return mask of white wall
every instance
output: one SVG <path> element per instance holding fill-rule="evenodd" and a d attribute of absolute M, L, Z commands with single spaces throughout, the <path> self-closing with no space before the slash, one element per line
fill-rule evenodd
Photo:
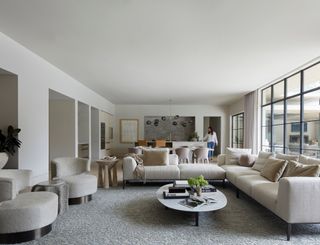
<path fill-rule="evenodd" d="M 18 90 L 17 75 L 8 75 L 0 74 L 0 130 L 2 130 L 3 134 L 7 136 L 7 129 L 10 124 L 16 128 L 18 126 Z M 18 152 L 13 156 L 9 155 L 9 159 L 4 168 L 18 168 Z"/>
<path fill-rule="evenodd" d="M 127 148 L 132 146 L 132 144 L 120 144 L 120 119 L 139 119 L 139 138 L 142 139 L 144 138 L 144 116 L 153 116 L 170 115 L 170 110 L 169 105 L 116 105 L 115 110 L 116 112 L 114 136 L 114 149 L 115 153 L 120 154 L 127 152 Z M 225 146 L 228 141 L 228 134 L 226 126 L 227 124 L 227 111 L 225 107 L 205 105 L 171 105 L 171 115 L 190 116 L 195 116 L 195 129 L 201 140 L 203 133 L 204 117 L 217 116 L 221 116 L 222 138 L 218 140 L 221 144 L 222 153 L 224 150 Z"/>
<path fill-rule="evenodd" d="M 18 125 L 22 130 L 19 137 L 23 144 L 19 152 L 19 169 L 31 169 L 33 172 L 33 182 L 44 180 L 48 178 L 49 145 L 48 133 L 49 135 L 48 116 L 48 98 L 49 88 L 58 92 L 104 111 L 114 114 L 114 105 L 104 98 L 86 87 L 73 78 L 52 65 L 45 60 L 19 44 L 2 33 L 0 33 L 0 68 L 4 69 L 18 75 Z"/>

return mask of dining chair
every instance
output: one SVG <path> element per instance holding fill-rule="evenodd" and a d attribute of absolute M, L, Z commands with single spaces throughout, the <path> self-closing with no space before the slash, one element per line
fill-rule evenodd
<path fill-rule="evenodd" d="M 175 149 L 175 153 L 177 154 L 179 159 L 179 163 L 189 163 L 190 148 L 189 150 L 189 148 L 182 147 L 180 148 Z"/>
<path fill-rule="evenodd" d="M 156 140 L 155 143 L 155 147 L 166 147 L 166 140 Z"/>
<path fill-rule="evenodd" d="M 148 146 L 147 140 L 138 140 L 138 146 Z"/>
<path fill-rule="evenodd" d="M 193 151 L 193 162 L 196 163 L 205 163 L 205 162 L 209 163 L 208 155 L 209 149 L 207 148 L 198 148 Z"/>

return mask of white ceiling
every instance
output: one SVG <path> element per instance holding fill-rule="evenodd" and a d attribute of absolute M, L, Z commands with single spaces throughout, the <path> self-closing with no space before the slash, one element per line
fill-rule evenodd
<path fill-rule="evenodd" d="M 226 104 L 313 59 L 320 55 L 320 0 L 314 0 L 150 0 L 54 0 L 0 0 L 0 31 L 4 33 L 41 56 L 67 73 L 116 104 L 167 104 L 170 98 L 174 104 Z"/>

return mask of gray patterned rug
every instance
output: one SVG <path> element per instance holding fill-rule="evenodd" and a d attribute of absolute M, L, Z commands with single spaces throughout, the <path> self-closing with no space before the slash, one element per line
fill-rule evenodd
<path fill-rule="evenodd" d="M 288 244 L 320 244 L 320 225 L 297 225 L 293 227 L 293 235 L 291 243 L 286 241 L 286 224 L 266 209 L 243 195 L 240 199 L 236 199 L 234 190 L 230 187 L 221 190 L 227 196 L 228 205 L 220 211 L 200 214 L 200 227 L 194 227 L 194 217 L 190 214 L 165 209 L 155 198 L 155 191 L 159 188 L 156 186 L 130 186 L 126 189 L 114 188 L 108 190 L 100 189 L 94 196 L 94 200 L 87 204 L 70 206 L 69 210 L 62 216 L 58 217 L 53 227 L 53 231 L 41 239 L 24 244 L 53 244 L 57 245 L 68 244 L 100 244 L 190 244 Z"/>

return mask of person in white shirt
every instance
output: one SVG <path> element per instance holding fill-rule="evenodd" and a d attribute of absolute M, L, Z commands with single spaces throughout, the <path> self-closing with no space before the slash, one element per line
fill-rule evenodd
<path fill-rule="evenodd" d="M 213 149 L 209 151 L 208 156 L 210 160 L 213 157 L 214 149 L 215 146 L 218 145 L 218 141 L 217 137 L 216 132 L 213 131 L 211 126 L 208 127 L 208 132 L 206 136 L 203 139 L 203 141 L 207 141 L 207 144 L 208 148 Z"/>

